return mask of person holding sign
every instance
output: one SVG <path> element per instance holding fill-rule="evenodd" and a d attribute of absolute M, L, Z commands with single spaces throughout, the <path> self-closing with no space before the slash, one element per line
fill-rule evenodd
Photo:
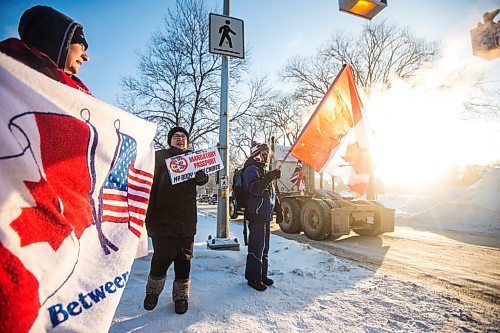
<path fill-rule="evenodd" d="M 175 304 L 175 313 L 180 314 L 187 312 L 190 284 L 190 271 L 197 220 L 196 187 L 206 184 L 209 176 L 202 171 L 197 171 L 194 178 L 172 185 L 167 166 L 166 159 L 188 152 L 189 133 L 182 127 L 173 127 L 168 134 L 169 148 L 157 151 L 155 155 L 155 165 L 154 176 L 146 219 L 148 234 L 152 239 L 154 252 L 151 263 L 151 267 L 146 288 L 146 295 L 144 301 L 144 308 L 151 311 L 156 307 L 159 296 L 164 287 L 167 270 L 173 262 L 175 277 L 173 282 L 172 297 Z"/>
<path fill-rule="evenodd" d="M 246 194 L 245 217 L 249 222 L 249 230 L 248 253 L 246 263 L 245 277 L 249 286 L 259 291 L 264 291 L 269 286 L 275 282 L 267 276 L 268 270 L 268 258 L 270 234 L 270 222 L 272 218 L 276 197 L 272 181 L 281 177 L 281 171 L 278 169 L 268 172 L 267 167 L 269 152 L 269 148 L 267 144 L 259 144 L 253 141 L 250 151 L 250 156 L 245 163 L 242 175 L 243 183 Z"/>

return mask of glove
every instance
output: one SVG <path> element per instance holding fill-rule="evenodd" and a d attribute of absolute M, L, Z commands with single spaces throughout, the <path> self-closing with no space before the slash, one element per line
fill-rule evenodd
<path fill-rule="evenodd" d="M 269 172 L 271 178 L 274 179 L 280 179 L 281 177 L 281 170 L 279 169 L 275 169 Z"/>
<path fill-rule="evenodd" d="M 197 183 L 201 183 L 205 181 L 208 177 L 206 173 L 202 170 L 198 170 L 195 175 L 195 179 Z"/>

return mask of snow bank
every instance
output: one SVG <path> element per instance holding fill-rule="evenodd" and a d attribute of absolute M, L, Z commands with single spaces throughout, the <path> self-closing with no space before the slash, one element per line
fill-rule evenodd
<path fill-rule="evenodd" d="M 453 187 L 442 188 L 430 196 L 412 195 L 397 196 L 381 195 L 378 199 L 388 207 L 395 208 L 397 217 L 396 224 L 417 227 L 442 229 L 467 232 L 488 233 L 495 235 L 500 235 L 500 168 L 495 168 L 477 182 L 467 188 Z"/>

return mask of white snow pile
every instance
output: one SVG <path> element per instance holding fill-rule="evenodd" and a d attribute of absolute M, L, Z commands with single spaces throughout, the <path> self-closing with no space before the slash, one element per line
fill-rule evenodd
<path fill-rule="evenodd" d="M 198 226 L 191 272 L 191 294 L 188 313 L 181 315 L 175 315 L 171 298 L 171 288 L 174 274 L 172 268 L 167 272 L 167 283 L 155 310 L 148 312 L 143 309 L 145 286 L 150 267 L 151 255 L 136 260 L 131 271 L 131 275 L 113 320 L 110 332 L 287 332 L 417 332 L 498 331 L 500 327 L 500 317 L 495 311 L 451 297 L 409 282 L 404 282 L 362 267 L 306 245 L 272 235 L 270 249 L 270 276 L 276 283 L 263 292 L 256 291 L 247 286 L 244 274 L 247 249 L 243 245 L 240 251 L 219 251 L 206 249 L 207 235 L 216 233 L 216 221 L 214 217 L 199 215 Z M 242 235 L 242 226 L 231 222 L 230 228 L 234 235 Z"/>
<path fill-rule="evenodd" d="M 397 224 L 406 226 L 459 231 L 475 233 L 486 233 L 496 236 L 500 236 L 500 168 L 495 168 L 470 187 L 450 187 L 440 189 L 430 196 L 419 196 L 413 195 L 399 196 L 383 195 L 379 198 L 387 207 L 396 208 Z"/>

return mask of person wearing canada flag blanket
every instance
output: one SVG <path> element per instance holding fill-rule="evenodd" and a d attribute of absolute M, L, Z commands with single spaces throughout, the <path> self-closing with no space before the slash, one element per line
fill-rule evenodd
<path fill-rule="evenodd" d="M 146 295 L 144 301 L 144 308 L 149 311 L 154 309 L 157 305 L 159 296 L 163 290 L 166 279 L 166 274 L 169 267 L 174 264 L 174 278 L 172 290 L 172 296 L 176 314 L 184 314 L 188 309 L 188 302 L 189 296 L 191 259 L 193 255 L 194 237 L 196 233 L 197 216 L 196 193 L 196 186 L 202 186 L 208 182 L 208 175 L 201 170 L 197 171 L 194 178 L 172 185 L 165 160 L 172 157 L 188 152 L 189 133 L 182 127 L 173 127 L 168 134 L 169 148 L 160 150 L 155 153 L 155 166 L 153 184 L 146 219 L 148 234 L 152 239 L 154 252 L 151 262 L 151 267 L 146 287 Z"/>
<path fill-rule="evenodd" d="M 92 95 L 83 82 L 75 76 L 81 64 L 90 59 L 86 52 L 88 45 L 83 33 L 83 27 L 65 15 L 52 8 L 44 6 L 34 6 L 24 12 L 20 19 L 18 30 L 21 40 L 13 37 L 0 42 L 0 51 L 29 67 L 56 81 L 79 90 L 87 94 Z M 21 261 L 12 256 L 2 258 L 2 267 L 10 274 L 0 274 L 0 281 L 2 285 L 0 292 L 2 296 L 0 316 L 10 314 L 8 307 L 14 307 L 9 289 L 16 283 L 25 286 L 28 291 L 24 290 L 17 293 L 16 297 L 22 301 L 24 307 L 18 310 L 25 312 L 23 318 L 1 318 L 0 330 L 4 332 L 20 332 L 27 331 L 32 325 L 36 315 L 36 307 L 32 306 L 31 300 L 36 298 L 36 285 L 27 282 L 30 273 L 19 274 L 14 268 L 14 262 L 22 265 Z M 19 301 L 14 304 L 19 305 Z"/>
<path fill-rule="evenodd" d="M 144 224 L 153 177 L 154 156 L 153 141 L 156 125 L 94 98 L 84 84 L 76 76 L 81 65 L 89 59 L 82 26 L 63 14 L 49 7 L 36 6 L 24 12 L 19 23 L 20 39 L 10 38 L 0 44 L 0 332 L 92 331 L 107 332 L 128 279 L 134 258 L 147 255 L 147 241 Z"/>
<path fill-rule="evenodd" d="M 34 6 L 24 12 L 20 20 L 18 30 L 21 39 L 11 38 L 5 40 L 0 43 L 0 51 L 51 78 L 62 83 L 91 95 L 90 91 L 80 79 L 76 77 L 80 66 L 90 59 L 86 52 L 88 48 L 88 44 L 84 36 L 82 25 L 52 8 L 44 6 Z"/>

